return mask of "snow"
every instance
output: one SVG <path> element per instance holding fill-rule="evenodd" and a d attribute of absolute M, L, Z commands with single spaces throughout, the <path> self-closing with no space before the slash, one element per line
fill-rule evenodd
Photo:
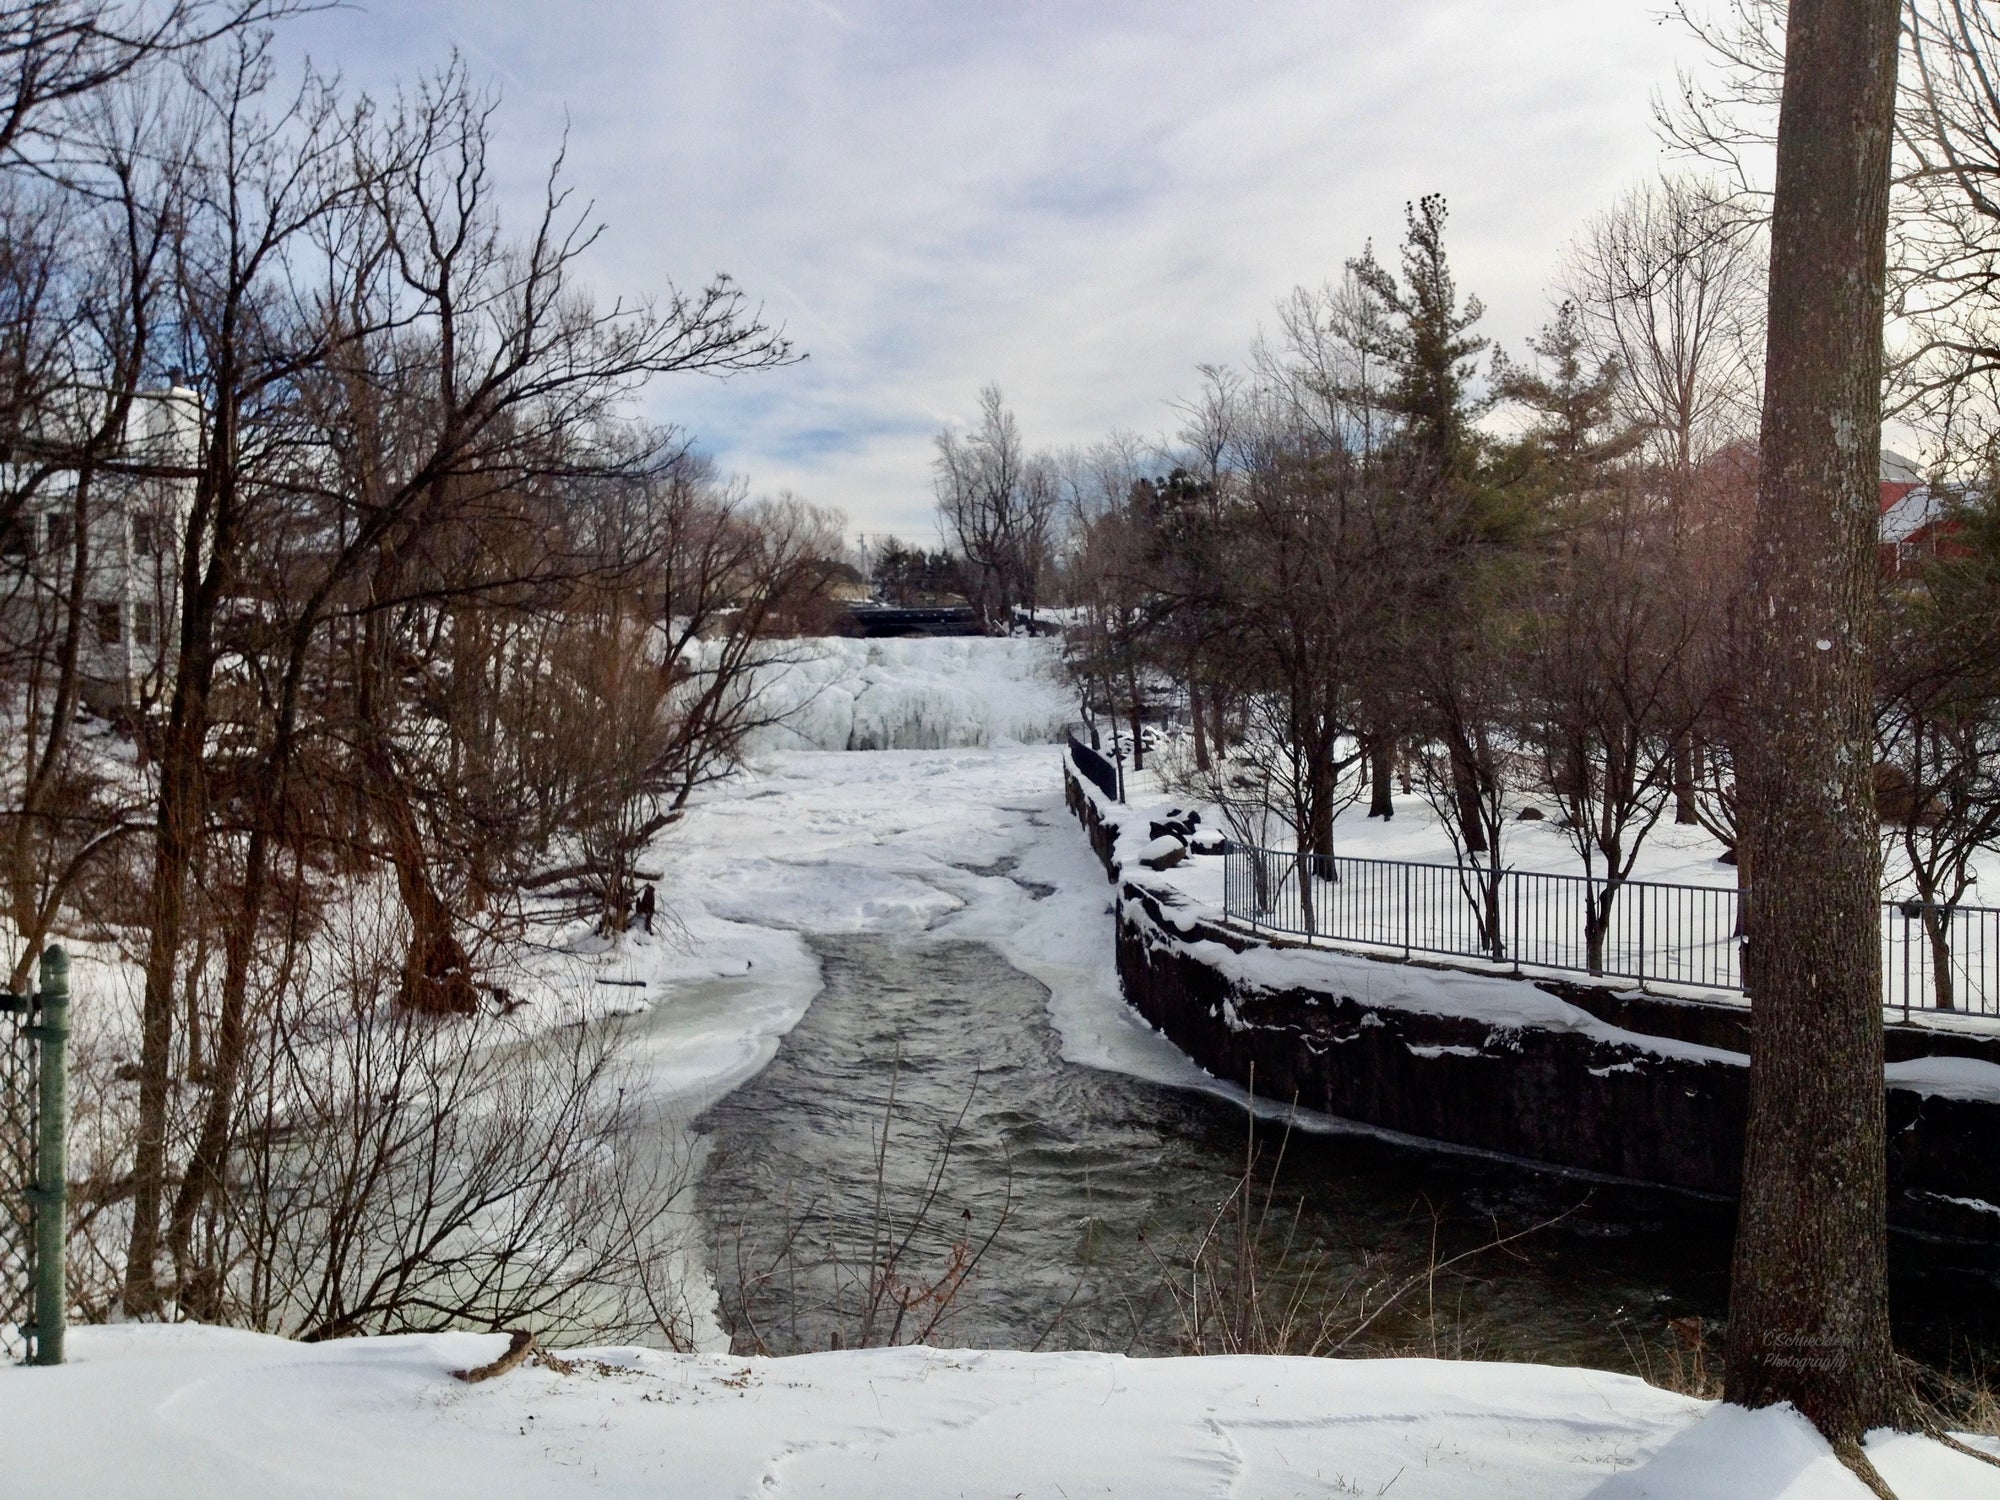
<path fill-rule="evenodd" d="M 1448 833 L 1422 795 L 1397 793 L 1393 797 L 1394 819 L 1369 818 L 1365 798 L 1341 810 L 1333 823 L 1332 852 L 1339 857 L 1450 865 L 1457 862 Z M 1629 878 L 1637 881 L 1728 888 L 1736 886 L 1736 868 L 1721 861 L 1725 846 L 1700 826 L 1675 824 L 1670 807 L 1644 840 Z M 1510 869 L 1528 873 L 1583 875 L 1583 865 L 1567 833 L 1557 826 L 1558 808 L 1548 795 L 1531 792 L 1520 798 L 1519 806 L 1535 806 L 1546 815 L 1540 820 L 1507 819 L 1502 832 L 1503 863 Z M 1125 771 L 1125 788 L 1129 806 L 1142 816 L 1159 817 L 1165 809 L 1191 806 L 1163 788 L 1156 768 L 1161 762 L 1156 752 L 1143 772 Z M 1981 850 L 1973 859 L 1973 884 L 1965 904 L 2000 908 L 2000 850 Z M 1910 892 L 1906 861 L 1897 839 L 1885 840 L 1885 892 L 1896 899 Z M 1203 809 L 1202 824 L 1227 831 L 1224 820 L 1212 809 Z M 1271 828 L 1274 845 L 1288 842 L 1275 816 Z M 1215 901 L 1220 903 L 1220 862 L 1213 866 Z"/>
<path fill-rule="evenodd" d="M 1062 800 L 1061 759 L 1051 746 L 1017 746 L 930 752 L 789 753 L 760 756 L 748 772 L 708 792 L 658 849 L 662 936 L 633 933 L 602 951 L 584 928 L 550 935 L 542 965 L 548 974 L 618 981 L 614 984 L 546 983 L 535 998 L 571 1020 L 579 995 L 603 1008 L 647 1012 L 635 1028 L 655 1092 L 690 1116 L 761 1068 L 819 990 L 818 969 L 807 936 L 928 932 L 984 942 L 1051 990 L 1050 1011 L 1068 1060 L 1173 1084 L 1236 1092 L 1205 1075 L 1123 1003 L 1115 973 L 1112 889 Z"/>
<path fill-rule="evenodd" d="M 1050 638 L 958 637 L 873 640 L 826 638 L 784 643 L 775 648 L 785 660 L 758 672 L 755 690 L 766 713 L 785 715 L 783 722 L 751 735 L 752 751 L 941 749 L 1013 744 L 1047 744 L 1061 739 L 1076 713 L 1076 700 L 1061 679 L 1058 645 Z"/>
<path fill-rule="evenodd" d="M 1493 1363 L 1232 1358 L 1132 1360 L 1122 1356 L 896 1349 L 761 1360 L 623 1349 L 575 1352 L 560 1366 L 531 1363 L 482 1385 L 455 1382 L 449 1372 L 494 1359 L 505 1341 L 477 1333 L 361 1339 L 310 1345 L 194 1326 L 79 1329 L 65 1368 L 0 1368 L 0 1444 L 8 1453 L 8 1492 L 57 1499 L 119 1495 L 216 1500 L 362 1496 L 526 1500 L 554 1495 L 696 1500 L 812 1494 L 835 1500 L 946 1496 L 1321 1497 L 1390 1495 L 1402 1500 L 1593 1497 L 1666 1500 L 1842 1500 L 1867 1494 L 1795 1412 L 1711 1406 L 1602 1371 Z M 2000 1495 L 2000 1471 L 1920 1438 L 1876 1436 L 1869 1452 L 1903 1500 L 1992 1500 Z"/>
<path fill-rule="evenodd" d="M 1622 1376 L 1575 1368 L 1475 1363 L 1256 1359 L 1130 1360 L 1121 1356 L 899 1349 L 760 1360 L 625 1349 L 585 1352 L 568 1368 L 532 1365 L 472 1387 L 447 1372 L 492 1360 L 502 1341 L 470 1333 L 308 1345 L 188 1325 L 76 1328 L 63 1369 L 0 1368 L 0 1444 L 9 1453 L 5 1493 L 54 1497 L 521 1496 L 1064 1496 L 1485 1496 L 1828 1497 L 1865 1495 L 1795 1414 L 1708 1406 Z M 685 1120 L 762 1067 L 819 990 L 813 933 L 929 931 L 984 942 L 1049 988 L 1049 1009 L 1069 1060 L 1242 1099 L 1198 1069 L 1121 1002 L 1113 962 L 1113 890 L 1063 804 L 1059 754 L 1048 747 L 999 747 L 921 752 L 771 755 L 706 797 L 660 847 L 662 931 L 604 943 L 581 929 L 554 934 L 523 963 L 523 997 L 553 1020 L 631 1009 L 636 1065 L 667 1121 Z M 1484 1007 L 1494 1021 L 1553 1000 L 1525 985 L 1312 952 L 1276 962 L 1339 963 L 1372 996 L 1393 988 L 1420 1004 Z M 1870 1450 L 1904 1500 L 2000 1500 L 2000 1473 L 1922 1439 L 1882 1436 Z M 1563 1005 L 1572 1025 L 1599 1024 Z"/>
<path fill-rule="evenodd" d="M 1928 1056 L 1887 1064 L 1885 1073 L 1890 1085 L 1929 1095 L 1965 1100 L 2000 1102 L 2000 1065 L 1971 1058 L 1947 1056 Z"/>
<path fill-rule="evenodd" d="M 1239 983 L 1271 991 L 1309 989 L 1351 998 L 1369 1006 L 1478 1021 L 1503 1034 L 1525 1027 L 1581 1033 L 1607 1043 L 1665 1057 L 1747 1066 L 1746 1054 L 1690 1042 L 1631 1031 L 1602 1020 L 1528 982 L 1373 959 L 1329 949 L 1254 946 L 1240 953 L 1216 941 L 1174 942 L 1173 947 L 1209 965 Z"/>
<path fill-rule="evenodd" d="M 1952 499 L 1948 494 L 1932 490 L 1929 486 L 1919 485 L 1898 498 L 1882 511 L 1879 520 L 1880 541 L 1886 545 L 1908 541 L 1951 513 Z"/>

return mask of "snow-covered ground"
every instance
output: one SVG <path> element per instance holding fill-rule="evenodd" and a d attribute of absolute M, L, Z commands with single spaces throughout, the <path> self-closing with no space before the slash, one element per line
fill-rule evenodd
<path fill-rule="evenodd" d="M 1456 862 L 1451 843 L 1435 812 L 1421 794 L 1395 794 L 1393 820 L 1368 818 L 1366 799 L 1345 807 L 1335 820 L 1332 852 L 1341 857 L 1447 864 Z M 1675 824 L 1670 808 L 1644 837 L 1631 875 L 1634 880 L 1732 888 L 1737 884 L 1735 867 L 1720 862 L 1725 846 L 1698 825 Z M 1556 825 L 1557 808 L 1551 799 L 1530 794 L 1521 802 L 1546 814 L 1540 821 L 1508 820 L 1502 838 L 1503 864 L 1523 872 L 1582 875 L 1584 866 L 1568 834 Z M 2000 906 L 2000 851 L 1982 851 L 1972 862 L 1977 878 L 1967 904 Z M 1175 803 L 1151 766 L 1145 772 L 1126 772 L 1126 798 L 1135 806 Z M 1892 843 L 1885 850 L 1885 871 L 1891 894 L 1899 894 L 1907 884 L 1907 864 Z M 1222 820 L 1211 811 L 1208 820 L 1223 828 Z M 1594 872 L 1602 876 L 1601 856 Z M 1281 825 L 1272 819 L 1274 836 Z"/>
<path fill-rule="evenodd" d="M 221 1329 L 159 1327 L 82 1330 L 66 1368 L 0 1370 L 0 1425 L 8 1495 L 223 1500 L 337 1497 L 510 1500 L 572 1495 L 690 1500 L 809 1495 L 851 1500 L 1005 1497 L 1394 1497 L 1398 1500 L 1638 1500 L 1831 1500 L 1868 1494 L 1788 1408 L 1751 1412 L 1693 1401 L 1624 1377 L 1581 1369 L 1466 1362 L 1231 1358 L 1132 1360 L 1120 1356 L 897 1349 L 760 1360 L 605 1349 L 466 1386 L 449 1373 L 496 1358 L 505 1340 L 473 1333 L 300 1345 Z M 2000 1471 L 1923 1439 L 1878 1435 L 1869 1454 L 1901 1500 L 1995 1500 Z"/>
<path fill-rule="evenodd" d="M 1641 842 L 1632 879 L 1716 891 L 1626 891 L 1615 908 L 1607 944 L 1608 972 L 1715 999 L 1740 999 L 1734 868 L 1722 862 L 1723 846 L 1703 829 L 1661 819 Z M 1336 942 L 1375 944 L 1375 951 L 1430 951 L 1477 968 L 1472 881 L 1459 882 L 1448 870 L 1415 874 L 1389 867 L 1345 867 L 1341 890 L 1319 886 L 1320 920 Z M 1958 1014 L 1947 1019 L 1954 1028 L 2000 1032 L 2000 917 L 1971 908 L 2000 903 L 2000 853 L 1986 851 L 1974 859 L 1975 883 L 1953 929 L 1953 967 Z M 1503 897 L 1512 955 L 1536 972 L 1575 972 L 1586 964 L 1579 884 L 1515 880 Z M 1423 796 L 1396 795 L 1393 820 L 1369 819 L 1363 804 L 1348 806 L 1335 821 L 1332 848 L 1340 859 L 1452 867 L 1457 862 L 1449 835 Z M 1932 956 L 1921 922 L 1884 910 L 1884 1006 L 1912 1005 L 1915 1019 L 1935 1023 Z M 1584 867 L 1568 834 L 1548 818 L 1504 824 L 1501 862 L 1520 875 L 1583 876 Z M 1099 802 L 1134 831 L 1126 857 L 1139 859 L 1148 823 L 1193 806 L 1207 826 L 1239 838 L 1215 808 L 1176 795 L 1151 768 L 1125 775 L 1126 807 Z M 1157 879 L 1212 915 L 1224 909 L 1224 861 L 1190 859 Z M 1271 888 L 1276 909 L 1258 920 L 1295 937 L 1300 930 L 1296 888 L 1282 880 Z M 1900 898 L 1911 891 L 1906 864 L 1891 841 L 1885 852 L 1885 893 Z M 1279 848 L 1292 847 L 1273 819 L 1269 834 Z M 1603 878 L 1601 858 L 1591 873 Z"/>

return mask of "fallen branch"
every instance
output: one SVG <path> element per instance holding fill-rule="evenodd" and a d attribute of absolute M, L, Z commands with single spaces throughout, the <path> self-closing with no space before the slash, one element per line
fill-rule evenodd
<path fill-rule="evenodd" d="M 466 1383 L 478 1383 L 507 1373 L 523 1363 L 533 1350 L 535 1341 L 532 1332 L 522 1329 L 512 1331 L 508 1348 L 499 1358 L 486 1365 L 453 1372 L 455 1378 Z"/>

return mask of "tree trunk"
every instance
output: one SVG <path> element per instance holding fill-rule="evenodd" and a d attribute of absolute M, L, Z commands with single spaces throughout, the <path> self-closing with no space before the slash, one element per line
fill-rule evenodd
<path fill-rule="evenodd" d="M 1620 883 L 1607 877 L 1602 890 L 1587 890 L 1585 898 L 1586 971 L 1594 975 L 1603 974 L 1606 968 L 1606 951 L 1612 911 Z"/>
<path fill-rule="evenodd" d="M 1310 808 L 1308 836 L 1301 845 L 1323 859 L 1316 862 L 1315 871 L 1323 880 L 1331 877 L 1330 857 L 1333 851 L 1334 814 L 1338 776 L 1332 751 L 1328 750 L 1313 761 L 1310 779 Z"/>
<path fill-rule="evenodd" d="M 125 1266 L 124 1309 L 128 1315 L 147 1316 L 159 1310 L 156 1266 L 160 1244 L 160 1209 L 164 1190 L 168 1107 L 170 1098 L 175 974 L 185 920 L 188 875 L 202 822 L 201 727 L 205 725 L 205 712 L 175 715 L 181 721 L 170 728 L 162 756 L 148 917 L 148 945 L 141 1012 L 138 1113 L 133 1172 L 133 1211 Z"/>
<path fill-rule="evenodd" d="M 1698 823 L 1694 754 L 1691 738 L 1683 734 L 1675 739 L 1672 756 L 1672 776 L 1675 807 L 1675 823 L 1690 827 Z"/>
<path fill-rule="evenodd" d="M 1189 682 L 1189 708 L 1192 727 L 1195 770 L 1200 773 L 1209 772 L 1211 765 L 1207 737 L 1203 720 L 1203 706 L 1199 685 Z"/>
<path fill-rule="evenodd" d="M 191 1253 L 195 1220 L 207 1198 L 220 1190 L 226 1178 L 232 1140 L 236 1093 L 249 1037 L 247 1010 L 249 969 L 268 889 L 269 825 L 260 819 L 249 840 L 242 904 L 229 925 L 224 938 L 224 975 L 210 1088 L 194 1150 L 170 1213 L 166 1242 L 174 1262 L 182 1313 L 200 1321 L 220 1321 L 225 1313 L 220 1304 L 220 1267 L 195 1267 Z M 190 1051 L 193 1055 L 194 987 L 190 985 Z"/>
<path fill-rule="evenodd" d="M 1951 914 L 1925 896 L 1922 911 L 1922 924 L 1929 946 L 1933 971 L 1933 990 L 1936 1008 L 1944 1013 L 1955 1010 L 1954 981 L 1950 940 Z"/>
<path fill-rule="evenodd" d="M 1464 846 L 1468 854 L 1484 854 L 1488 852 L 1488 842 L 1483 824 L 1477 781 L 1464 756 L 1454 747 L 1449 753 L 1453 792 Z"/>
<path fill-rule="evenodd" d="M 138 1115 L 134 1153 L 132 1210 L 123 1287 L 124 1312 L 144 1317 L 160 1310 L 157 1268 L 166 1173 L 166 1135 L 170 1100 L 175 978 L 187 916 L 187 896 L 203 830 L 208 783 L 205 754 L 214 668 L 214 627 L 237 537 L 233 476 L 225 456 L 233 452 L 233 408 L 219 406 L 204 476 L 183 535 L 181 628 L 167 725 L 161 739 L 142 1007 Z M 204 537 L 213 538 L 206 567 L 202 559 Z"/>
<path fill-rule="evenodd" d="M 1144 770 L 1143 730 L 1143 706 L 1139 686 L 1135 676 L 1128 679 L 1129 720 L 1132 739 L 1132 764 L 1135 771 Z"/>
<path fill-rule="evenodd" d="M 1879 857 L 1871 781 L 1871 682 L 1867 652 L 1876 540 L 1887 202 L 1899 21 L 1897 0 L 1792 0 L 1789 16 L 1773 217 L 1766 374 L 1755 548 L 1739 665 L 1752 709 L 1738 729 L 1744 846 L 1754 852 L 1757 894 L 1748 916 L 1754 971 L 1749 1118 L 1729 1311 L 1726 1397 L 1749 1407 L 1791 1401 L 1857 1463 L 1861 1433 L 1898 1414 L 1887 1299 L 1884 1084 L 1878 929 Z"/>
<path fill-rule="evenodd" d="M 1394 735 L 1380 732 L 1371 738 L 1368 751 L 1371 794 L 1368 818 L 1392 819 L 1394 815 L 1392 792 L 1394 745 Z"/>

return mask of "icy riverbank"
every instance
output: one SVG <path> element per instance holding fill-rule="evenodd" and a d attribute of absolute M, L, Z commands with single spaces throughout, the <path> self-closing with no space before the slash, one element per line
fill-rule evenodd
<path fill-rule="evenodd" d="M 1051 990 L 1050 1009 L 1069 1060 L 1173 1084 L 1219 1088 L 1122 1003 L 1115 971 L 1109 885 L 1063 805 L 1060 756 L 1052 746 L 1017 746 L 950 751 L 772 755 L 708 794 L 659 849 L 661 935 L 634 934 L 608 948 L 580 929 L 551 935 L 550 951 L 531 969 L 545 978 L 537 1004 L 648 1010 L 644 1060 L 654 1087 L 693 1114 L 760 1068 L 818 990 L 818 970 L 803 935 L 932 933 L 986 943 Z"/>

